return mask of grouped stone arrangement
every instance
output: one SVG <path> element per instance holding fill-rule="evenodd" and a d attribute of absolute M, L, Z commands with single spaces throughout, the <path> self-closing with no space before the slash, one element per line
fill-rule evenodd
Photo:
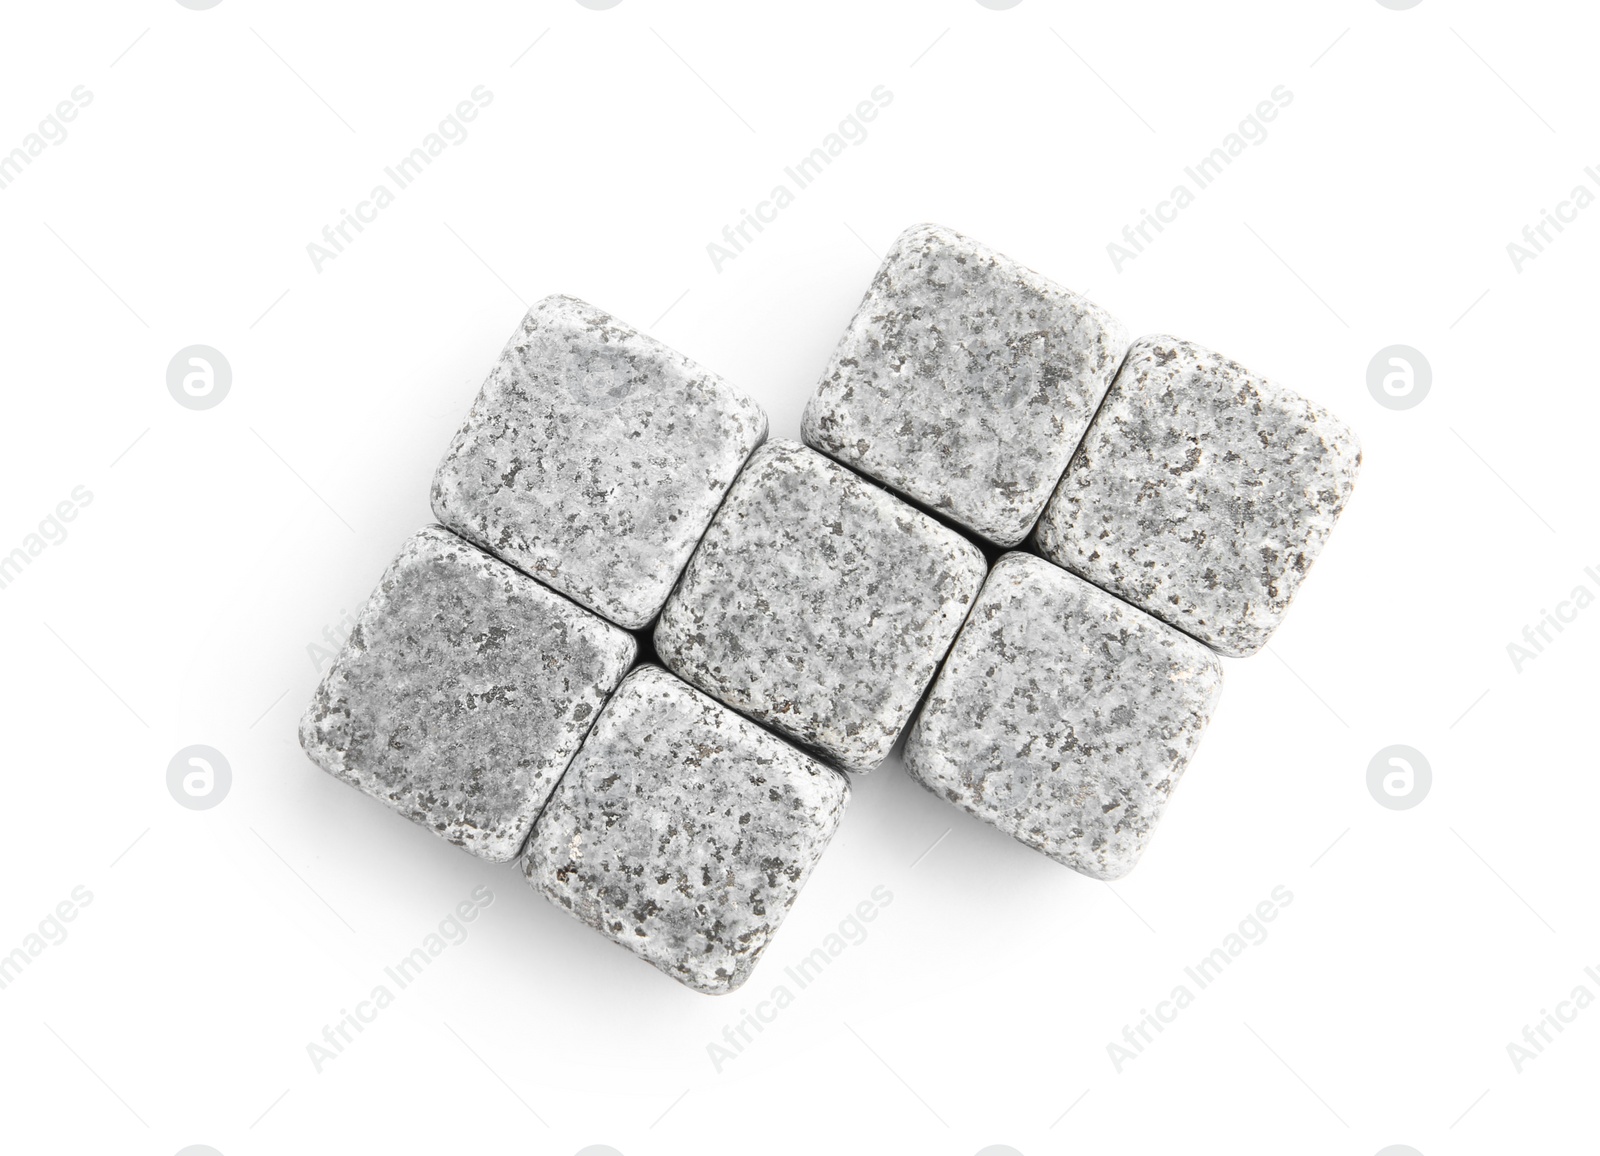
<path fill-rule="evenodd" d="M 1361 459 L 1353 433 L 1323 409 L 1203 348 L 1164 336 L 1134 340 L 1106 311 L 974 241 L 937 226 L 906 231 L 885 259 L 803 415 L 803 443 L 768 440 L 762 409 L 712 373 L 588 304 L 554 296 L 531 309 L 491 373 L 432 482 L 434 524 L 415 533 L 385 573 L 300 723 L 300 743 L 316 764 L 464 849 L 491 861 L 515 860 L 544 897 L 694 990 L 722 994 L 744 983 L 839 825 L 853 775 L 877 768 L 906 730 L 905 767 L 922 786 L 1055 860 L 1096 879 L 1118 879 L 1137 863 L 1212 714 L 1223 680 L 1218 657 L 1259 650 L 1278 623 L 1347 500 Z M 657 663 L 639 663 L 636 632 L 651 625 Z"/>

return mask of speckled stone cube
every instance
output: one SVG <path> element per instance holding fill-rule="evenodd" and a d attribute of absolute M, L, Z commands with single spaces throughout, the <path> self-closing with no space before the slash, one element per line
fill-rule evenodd
<path fill-rule="evenodd" d="M 653 636 L 660 660 L 688 682 L 846 769 L 866 773 L 886 758 L 959 628 L 986 572 L 982 553 L 959 534 L 829 459 L 794 442 L 772 442 L 756 452 L 732 489 L 662 612 Z"/>
<path fill-rule="evenodd" d="M 536 816 L 602 707 L 637 655 L 635 638 L 445 530 L 430 525 L 408 539 L 362 610 L 347 643 L 323 679 L 299 725 L 300 744 L 315 763 L 449 841 L 487 860 L 508 861 L 517 857 Z"/>
<path fill-rule="evenodd" d="M 1207 647 L 1036 556 L 1011 552 L 997 561 L 908 739 L 904 755 L 909 773 L 926 788 L 1062 864 L 1100 880 L 1118 879 L 1134 867 L 1193 753 L 1221 692 L 1221 663 Z"/>
<path fill-rule="evenodd" d="M 638 630 L 654 618 L 742 464 L 767 435 L 767 417 L 755 402 L 688 359 L 585 302 L 561 296 L 546 298 L 530 310 L 493 369 L 435 475 L 431 497 L 436 518 L 451 529 L 619 625 Z"/>
<path fill-rule="evenodd" d="M 1346 425 L 1323 408 L 1201 346 L 1159 335 L 1137 341 L 1039 523 L 1034 540 L 1039 553 L 1229 655 L 1246 656 L 1262 647 L 1276 628 L 1349 498 L 1362 457 L 1357 438 Z"/>
<path fill-rule="evenodd" d="M 803 418 L 804 442 L 1000 546 L 1017 545 L 1031 530 L 1089 423 L 1129 343 L 1125 327 L 1097 305 L 982 245 L 939 225 L 918 225 L 896 240 L 843 337 Z"/>
<path fill-rule="evenodd" d="M 522 861 L 526 877 L 547 899 L 689 987 L 712 995 L 730 992 L 746 981 L 841 822 L 849 791 L 846 779 L 658 667 L 645 665 L 631 673 L 608 703 L 537 824 Z"/>

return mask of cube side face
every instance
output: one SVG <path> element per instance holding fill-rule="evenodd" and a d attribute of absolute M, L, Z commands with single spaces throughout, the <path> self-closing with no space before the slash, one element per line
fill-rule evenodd
<path fill-rule="evenodd" d="M 696 991 L 720 995 L 746 981 L 839 825 L 849 793 L 847 780 L 656 666 L 642 666 L 628 676 L 604 711 L 535 827 L 521 865 L 527 878 L 549 901 Z"/>
<path fill-rule="evenodd" d="M 757 451 L 706 534 L 657 623 L 654 642 L 662 663 L 688 682 L 847 770 L 865 774 L 887 757 L 958 630 L 983 580 L 986 564 L 976 547 L 948 528 L 812 450 L 791 442 L 774 442 Z"/>
<path fill-rule="evenodd" d="M 516 858 L 540 809 L 608 697 L 636 657 L 637 643 L 629 635 L 440 527 L 427 527 L 408 540 L 363 608 L 347 643 L 324 677 L 300 723 L 300 743 L 310 758 L 325 770 L 473 854 L 498 863 Z"/>
<path fill-rule="evenodd" d="M 1221 690 L 1221 663 L 1207 647 L 1043 560 L 1011 553 L 998 560 L 907 741 L 907 771 L 927 789 L 1068 867 L 1100 880 L 1119 879 L 1135 866 L 1197 746 Z"/>
<path fill-rule="evenodd" d="M 902 234 L 884 261 L 805 410 L 804 442 L 1000 546 L 1017 545 L 1032 528 L 1091 420 L 1129 344 L 1127 329 L 1103 309 L 994 251 L 948 229 L 924 225 Z"/>
<path fill-rule="evenodd" d="M 1202 347 L 1162 336 L 1137 342 L 1038 525 L 1035 541 L 1040 553 L 1226 654 L 1243 657 L 1259 649 L 1277 627 L 1348 500 L 1361 462 L 1359 443 L 1349 427 L 1315 404 Z"/>
<path fill-rule="evenodd" d="M 436 518 L 456 532 L 620 626 L 641 629 L 655 616 L 738 471 L 767 434 L 767 417 L 757 404 L 696 364 L 584 302 L 557 297 L 535 304 L 495 365 L 435 474 L 431 497 Z"/>

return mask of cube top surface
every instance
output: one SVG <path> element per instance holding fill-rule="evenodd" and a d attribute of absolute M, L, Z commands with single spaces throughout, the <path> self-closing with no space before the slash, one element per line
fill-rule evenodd
<path fill-rule="evenodd" d="M 959 233 L 934 225 L 918 225 L 901 234 L 885 259 L 806 408 L 802 429 L 805 442 L 1000 546 L 1019 544 L 1035 523 L 1100 402 L 1129 342 L 1126 329 L 1099 306 Z"/>
<path fill-rule="evenodd" d="M 1142 852 L 1214 709 L 1223 682 L 1220 661 L 1207 647 L 1042 559 L 1014 552 L 997 561 L 907 741 L 908 773 L 928 789 L 1051 858 L 1096 879 L 1116 879 L 1131 870 Z"/>
<path fill-rule="evenodd" d="M 1244 656 L 1262 647 L 1278 624 L 1350 496 L 1361 461 L 1360 445 L 1349 427 L 1321 407 L 1201 346 L 1157 335 L 1137 341 L 1036 530 L 1036 544 L 1045 556 L 1229 655 Z"/>
<path fill-rule="evenodd" d="M 986 572 L 981 552 L 959 534 L 823 456 L 797 443 L 778 441 L 755 452 L 686 569 L 655 628 L 655 646 L 664 664 L 687 681 L 849 771 L 868 772 L 887 756 L 963 620 Z"/>
<path fill-rule="evenodd" d="M 546 898 L 693 989 L 713 994 L 731 991 L 746 980 L 841 821 L 850 790 L 846 779 L 658 667 L 645 665 L 630 673 L 608 703 L 537 824 L 523 859 L 524 874 Z"/>
<path fill-rule="evenodd" d="M 362 610 L 347 643 L 324 677 L 299 725 L 300 744 L 317 765 L 468 851 L 495 862 L 516 858 L 536 815 L 603 705 L 637 655 L 633 637 L 440 527 L 430 525 L 408 539 Z"/>
<path fill-rule="evenodd" d="M 740 467 L 767 434 L 767 417 L 756 403 L 689 359 L 583 301 L 550 296 L 531 308 L 489 375 L 436 473 L 431 493 L 435 517 L 458 533 L 621 626 L 640 629 L 654 617 Z"/>

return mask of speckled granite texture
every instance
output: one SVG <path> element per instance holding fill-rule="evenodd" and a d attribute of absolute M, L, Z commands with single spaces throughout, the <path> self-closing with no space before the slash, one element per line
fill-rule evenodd
<path fill-rule="evenodd" d="M 687 681 L 850 771 L 868 772 L 887 756 L 963 620 L 985 574 L 985 561 L 977 548 L 958 534 L 825 457 L 794 442 L 773 442 L 757 451 L 729 494 L 663 611 L 653 636 L 661 661 Z"/>
<path fill-rule="evenodd" d="M 637 655 L 634 638 L 445 530 L 431 525 L 409 538 L 362 610 L 346 645 L 322 681 L 300 723 L 300 744 L 317 765 L 468 851 L 494 862 L 515 859 L 541 807 L 605 702 Z"/>
<path fill-rule="evenodd" d="M 767 417 L 755 403 L 695 363 L 588 304 L 568 297 L 549 297 L 532 307 L 487 380 L 434 477 L 432 496 L 435 517 L 458 533 L 621 626 L 641 629 L 655 616 L 741 465 L 766 436 Z"/>
<path fill-rule="evenodd" d="M 525 875 L 547 899 L 689 987 L 711 994 L 728 993 L 745 982 L 840 823 L 850 789 L 846 779 L 657 667 L 643 665 L 628 676 L 607 706 L 539 820 L 522 861 Z"/>
<path fill-rule="evenodd" d="M 1124 876 L 1138 860 L 1214 709 L 1223 682 L 1220 661 L 1207 647 L 1041 559 L 1013 552 L 997 561 L 908 739 L 904 754 L 908 771 L 922 786 L 1051 858 L 1091 877 L 1108 880 Z"/>
<path fill-rule="evenodd" d="M 1207 349 L 1160 335 L 1137 341 L 1037 528 L 1035 546 L 1047 557 L 1229 655 L 1246 656 L 1261 648 L 1277 625 L 1349 498 L 1362 457 L 1354 432 L 1326 410 Z"/>
<path fill-rule="evenodd" d="M 905 231 L 894 244 L 843 337 L 803 418 L 803 441 L 1000 546 L 1017 545 L 1032 528 L 1091 419 L 1129 343 L 1126 329 L 1103 309 L 998 253 L 946 228 L 923 224 Z"/>

